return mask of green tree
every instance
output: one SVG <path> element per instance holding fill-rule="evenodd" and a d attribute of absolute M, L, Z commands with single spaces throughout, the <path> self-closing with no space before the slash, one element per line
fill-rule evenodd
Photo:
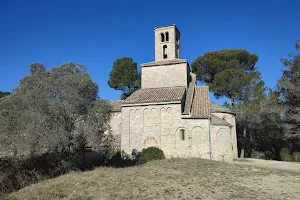
<path fill-rule="evenodd" d="M 300 53 L 290 53 L 289 58 L 285 58 L 281 59 L 283 63 L 288 69 L 283 71 L 283 76 L 278 82 L 279 87 L 281 90 L 286 107 L 285 118 L 286 138 L 293 140 L 300 146 Z M 297 42 L 295 46 L 298 51 L 300 50 L 300 42 Z"/>
<path fill-rule="evenodd" d="M 5 96 L 10 95 L 10 93 L 8 92 L 4 92 L 0 91 L 0 98 L 4 97 Z"/>
<path fill-rule="evenodd" d="M 43 64 L 39 63 L 34 63 L 30 65 L 30 75 L 27 76 L 20 80 L 19 86 L 15 88 L 12 94 L 0 102 L 0 141 L 2 150 L 12 152 L 16 155 L 24 153 L 39 153 L 51 150 L 58 149 L 62 150 L 75 148 L 81 144 L 85 144 L 89 137 L 94 136 L 103 137 L 105 131 L 109 128 L 108 124 L 109 120 L 109 103 L 104 101 L 97 101 L 98 85 L 92 81 L 84 66 L 71 63 L 66 63 L 47 71 Z M 97 128 L 88 127 L 94 131 L 85 131 L 84 139 L 81 132 L 78 127 L 83 128 L 87 130 L 86 126 L 91 125 L 91 120 L 96 117 L 102 118 L 98 120 Z M 78 126 L 81 122 L 84 126 Z M 100 114 L 96 116 L 95 112 Z"/>
<path fill-rule="evenodd" d="M 198 80 L 204 82 L 209 85 L 211 91 L 213 91 L 216 98 L 225 96 L 231 100 L 232 105 L 238 100 L 242 101 L 246 99 L 247 90 L 251 90 L 251 87 L 257 87 L 256 84 L 260 85 L 260 86 L 264 85 L 260 73 L 256 70 L 255 65 L 258 60 L 257 55 L 249 53 L 247 50 L 224 49 L 226 50 L 223 50 L 205 53 L 203 56 L 199 56 L 192 64 L 192 71 L 197 74 Z"/>
<path fill-rule="evenodd" d="M 241 103 L 235 105 L 230 109 L 233 109 L 236 114 L 237 133 L 238 141 L 238 146 L 241 153 L 241 157 L 245 156 L 248 157 L 255 151 L 262 152 L 268 154 L 273 158 L 279 159 L 279 154 L 280 150 L 285 142 L 283 138 L 283 125 L 281 117 L 284 108 L 283 103 L 280 99 L 280 93 L 269 89 L 267 95 L 263 94 L 254 100 Z"/>
<path fill-rule="evenodd" d="M 111 72 L 110 73 L 110 77 L 108 83 L 108 85 L 116 90 L 120 90 L 124 93 L 121 94 L 121 99 L 124 99 L 131 95 L 133 92 L 141 87 L 141 74 L 138 72 L 137 67 L 137 63 L 132 60 L 132 58 L 128 57 L 123 57 L 121 58 L 116 60 L 113 64 L 113 68 Z"/>

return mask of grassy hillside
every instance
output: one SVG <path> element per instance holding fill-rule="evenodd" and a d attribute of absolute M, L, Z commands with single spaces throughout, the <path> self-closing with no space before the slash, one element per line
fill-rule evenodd
<path fill-rule="evenodd" d="M 173 159 L 167 160 L 153 161 L 142 166 L 138 166 L 126 168 L 99 168 L 92 171 L 82 173 L 78 172 L 73 172 L 54 179 L 41 182 L 22 189 L 14 193 L 10 194 L 9 199 L 31 200 L 54 199 L 82 200 L 103 199 L 126 199 L 130 200 L 135 199 L 203 199 L 207 200 L 228 199 L 300 199 L 300 172 L 286 171 L 277 169 L 263 168 L 247 165 L 224 163 L 198 159 Z"/>

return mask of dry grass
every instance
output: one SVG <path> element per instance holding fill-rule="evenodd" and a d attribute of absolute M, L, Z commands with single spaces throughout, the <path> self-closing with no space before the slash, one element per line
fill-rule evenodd
<path fill-rule="evenodd" d="M 92 171 L 82 173 L 78 172 L 73 172 L 51 180 L 44 181 L 22 189 L 14 193 L 10 194 L 10 198 L 22 200 L 46 200 L 57 199 L 80 200 L 106 199 L 110 200 L 117 199 L 127 200 L 140 199 L 203 199 L 207 200 L 245 199 L 300 199 L 300 173 L 296 172 L 277 169 L 265 168 L 261 168 L 254 166 L 237 164 L 223 163 L 198 159 L 171 159 L 169 160 L 153 161 L 142 166 L 138 166 L 120 169 L 110 168 L 99 168 Z"/>

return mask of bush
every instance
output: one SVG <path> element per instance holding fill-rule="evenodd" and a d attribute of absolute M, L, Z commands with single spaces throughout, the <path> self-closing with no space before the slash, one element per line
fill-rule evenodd
<path fill-rule="evenodd" d="M 139 153 L 137 157 L 138 161 L 138 164 L 142 164 L 153 160 L 165 159 L 165 157 L 163 151 L 156 147 L 148 147 L 150 148 L 143 149 L 142 152 Z"/>
<path fill-rule="evenodd" d="M 14 158 L 10 157 L 4 157 L 0 158 L 0 192 L 11 192 L 44 179 L 53 178 L 66 173 L 71 170 L 77 170 L 82 168 L 82 162 L 79 162 L 82 157 L 77 151 L 71 152 L 63 151 L 65 152 L 54 151 L 36 155 L 30 155 L 22 157 L 18 157 Z"/>
<path fill-rule="evenodd" d="M 257 151 L 253 151 L 251 154 L 251 158 L 260 159 L 266 159 L 265 153 Z"/>
<path fill-rule="evenodd" d="M 265 159 L 268 160 L 274 160 L 276 156 L 275 155 L 273 152 L 269 151 L 265 151 L 264 153 L 265 155 Z"/>
<path fill-rule="evenodd" d="M 106 166 L 117 167 L 117 168 L 121 167 L 125 167 L 132 166 L 136 164 L 136 159 L 130 159 L 130 156 L 119 150 L 112 149 L 108 149 L 107 153 L 106 154 L 106 159 L 105 164 Z"/>
<path fill-rule="evenodd" d="M 280 160 L 283 161 L 293 161 L 291 154 L 288 148 L 282 148 L 280 151 Z"/>
<path fill-rule="evenodd" d="M 293 161 L 296 162 L 300 162 L 300 152 L 293 152 L 292 155 Z"/>

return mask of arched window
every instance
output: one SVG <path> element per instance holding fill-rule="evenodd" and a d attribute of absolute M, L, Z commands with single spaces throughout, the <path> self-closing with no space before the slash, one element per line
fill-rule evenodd
<path fill-rule="evenodd" d="M 164 33 L 161 33 L 161 42 L 164 42 L 165 38 L 164 40 Z"/>
<path fill-rule="evenodd" d="M 166 34 L 166 41 L 169 41 L 169 33 L 168 32 L 164 33 Z"/>
<path fill-rule="evenodd" d="M 163 48 L 163 58 L 166 59 L 167 57 L 166 51 L 167 45 L 164 45 Z"/>
<path fill-rule="evenodd" d="M 185 140 L 185 131 L 186 130 L 182 129 L 180 131 L 181 140 Z"/>

